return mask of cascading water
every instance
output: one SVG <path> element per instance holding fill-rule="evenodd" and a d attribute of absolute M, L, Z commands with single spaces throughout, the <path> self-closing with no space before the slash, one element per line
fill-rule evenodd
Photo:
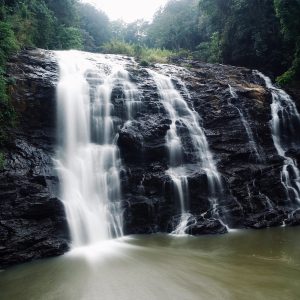
<path fill-rule="evenodd" d="M 287 151 L 290 149 L 300 149 L 300 138 L 298 133 L 300 129 L 300 117 L 295 104 L 288 94 L 282 90 L 274 86 L 269 78 L 261 73 L 256 71 L 255 73 L 265 81 L 266 86 L 270 91 L 272 95 L 272 100 L 271 109 L 272 117 L 271 124 L 272 136 L 275 147 L 279 155 L 284 158 L 284 163 L 281 175 L 281 182 L 285 188 L 288 201 L 293 205 L 299 206 L 300 202 L 300 173 L 296 163 L 292 158 L 288 156 Z"/>
<path fill-rule="evenodd" d="M 205 172 L 207 176 L 208 182 L 209 200 L 211 204 L 214 217 L 220 218 L 217 211 L 218 197 L 222 190 L 222 183 L 207 142 L 206 137 L 200 125 L 199 115 L 194 110 L 190 109 L 186 101 L 175 88 L 170 77 L 156 72 L 152 70 L 147 70 L 155 82 L 163 105 L 171 119 L 171 124 L 166 137 L 166 142 L 169 152 L 169 168 L 168 173 L 172 180 L 175 188 L 175 193 L 180 201 L 181 213 L 181 219 L 179 224 L 173 233 L 176 234 L 184 234 L 189 220 L 191 216 L 188 212 L 188 185 L 186 164 L 184 162 L 182 145 L 177 126 L 181 124 L 187 128 L 193 147 L 194 155 L 196 162 Z"/>
<path fill-rule="evenodd" d="M 111 102 L 112 91 L 116 87 L 121 87 L 125 96 L 125 103 L 127 107 L 127 119 L 131 119 L 138 101 L 137 91 L 134 85 L 130 82 L 128 73 L 120 63 L 103 55 L 94 56 L 91 60 L 86 53 L 75 51 L 56 52 L 60 70 L 60 78 L 57 88 L 57 102 L 59 137 L 60 141 L 56 159 L 61 185 L 61 197 L 64 203 L 72 239 L 74 247 L 90 244 L 115 237 L 123 236 L 122 227 L 122 221 L 120 207 L 120 181 L 119 174 L 121 166 L 118 148 L 116 144 L 116 128 L 119 124 L 118 118 L 114 118 L 113 113 L 114 106 Z"/>
<path fill-rule="evenodd" d="M 234 108 L 238 111 L 241 121 L 244 127 L 248 137 L 249 143 L 250 148 L 252 152 L 255 156 L 257 161 L 259 162 L 264 161 L 264 154 L 260 151 L 254 138 L 254 135 L 252 130 L 246 118 L 245 117 L 243 112 L 237 106 L 232 103 L 231 99 L 228 100 L 228 105 Z M 230 85 L 229 84 L 229 89 L 232 99 L 238 99 L 238 96 L 234 88 Z"/>

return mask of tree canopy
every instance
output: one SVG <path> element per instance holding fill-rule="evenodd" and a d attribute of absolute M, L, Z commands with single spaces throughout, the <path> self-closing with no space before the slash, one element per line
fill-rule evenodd
<path fill-rule="evenodd" d="M 169 0 L 165 6 L 158 10 L 151 23 L 141 20 L 127 24 L 120 20 L 111 22 L 105 13 L 88 4 L 85 4 L 78 0 L 0 0 L 0 147 L 7 138 L 5 129 L 15 123 L 15 114 L 6 92 L 10 81 L 5 75 L 5 65 L 8 58 L 17 51 L 26 47 L 38 47 L 48 49 L 76 49 L 133 55 L 137 57 L 144 65 L 154 62 L 167 62 L 172 56 L 183 56 L 207 62 L 222 63 L 259 69 L 267 73 L 277 76 L 277 80 L 281 85 L 300 81 L 300 0 Z"/>
<path fill-rule="evenodd" d="M 209 62 L 216 62 L 261 69 L 280 77 L 278 82 L 285 83 L 299 78 L 300 44 L 300 0 L 169 0 L 166 5 L 157 11 L 151 23 L 141 20 L 127 24 L 121 21 L 110 21 L 105 13 L 88 4 L 84 4 L 78 0 L 0 0 L 0 34 L 2 38 L 0 48 L 0 58 L 3 62 L 13 51 L 28 46 L 34 46 L 49 49 L 68 49 L 73 48 L 91 51 L 102 51 L 104 45 L 110 44 L 111 51 L 115 52 L 113 46 L 121 50 L 121 43 L 130 44 L 123 47 L 128 52 L 129 46 L 134 46 L 163 49 L 184 53 L 196 59 Z"/>

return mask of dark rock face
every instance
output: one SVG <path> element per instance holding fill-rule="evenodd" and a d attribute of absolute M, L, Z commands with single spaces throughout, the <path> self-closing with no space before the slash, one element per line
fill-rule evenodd
<path fill-rule="evenodd" d="M 272 96 L 260 78 L 247 69 L 221 65 L 212 65 L 189 61 L 183 63 L 189 67 L 156 66 L 156 72 L 172 76 L 174 84 L 189 105 L 198 112 L 211 150 L 213 154 L 223 181 L 223 191 L 218 200 L 218 215 L 231 228 L 261 228 L 285 224 L 296 224 L 297 217 L 292 213 L 296 207 L 287 201 L 286 193 L 281 181 L 281 174 L 283 159 L 278 155 L 273 142 L 270 129 Z M 123 185 L 124 198 L 129 205 L 125 205 L 125 228 L 127 233 L 140 233 L 140 226 L 136 226 L 134 207 L 143 207 L 139 214 L 145 232 L 171 232 L 176 225 L 170 226 L 170 220 L 180 213 L 180 207 L 170 179 L 166 172 L 168 168 L 168 154 L 165 144 L 165 138 L 170 122 L 168 115 L 160 101 L 155 83 L 148 73 L 142 70 L 136 69 L 131 71 L 132 78 L 141 92 L 143 107 L 132 122 L 121 129 L 118 142 L 126 170 Z M 189 228 L 190 234 L 222 233 L 224 229 L 213 217 L 211 205 L 208 200 L 207 179 L 205 173 L 194 164 L 194 156 L 187 130 L 178 123 L 178 129 L 183 144 L 185 161 L 188 167 L 189 200 L 189 212 L 196 216 L 200 216 L 194 226 Z M 252 134 L 257 150 L 255 154 L 240 113 L 245 117 Z M 237 95 L 236 99 L 231 95 L 229 86 L 233 87 Z M 296 159 L 298 151 L 291 149 Z M 182 82 L 186 85 L 186 89 L 182 86 Z"/>
<path fill-rule="evenodd" d="M 58 75 L 57 64 L 52 54 L 45 51 L 38 50 L 30 52 L 24 52 L 12 59 L 9 65 L 9 76 L 13 77 L 17 83 L 11 88 L 10 92 L 18 117 L 18 126 L 11 131 L 11 140 L 6 146 L 6 161 L 4 170 L 0 171 L 0 268 L 34 259 L 59 255 L 67 251 L 69 247 L 69 234 L 63 205 L 57 197 L 58 179 L 54 169 L 52 160 L 55 150 L 55 92 Z"/>
<path fill-rule="evenodd" d="M 183 146 L 189 191 L 188 211 L 192 216 L 188 221 L 187 233 L 195 235 L 228 232 L 224 224 L 234 228 L 261 228 L 285 224 L 300 225 L 300 214 L 293 203 L 287 202 L 286 192 L 281 182 L 282 158 L 278 155 L 273 143 L 270 127 L 271 113 L 271 95 L 260 78 L 247 69 L 220 65 L 214 65 L 183 61 L 185 67 L 159 66 L 153 67 L 156 71 L 172 76 L 174 84 L 189 106 L 198 113 L 223 183 L 223 190 L 217 205 L 218 214 L 222 222 L 216 218 L 208 198 L 208 179 L 204 171 L 195 164 L 195 159 L 187 129 L 181 124 L 177 124 Z M 20 119 L 20 124 L 12 133 L 12 141 L 7 147 L 8 152 L 5 170 L 0 173 L 0 267 L 33 259 L 61 254 L 68 250 L 69 236 L 64 209 L 58 197 L 58 179 L 54 169 L 52 159 L 55 153 L 55 88 L 58 78 L 57 64 L 52 52 L 36 50 L 23 52 L 11 61 L 9 75 L 15 77 L 17 83 L 10 92 Z M 128 60 L 128 69 L 132 80 L 137 86 L 142 104 L 139 111 L 131 122 L 120 122 L 117 142 L 120 150 L 122 161 L 121 179 L 122 183 L 122 204 L 124 215 L 124 234 L 137 234 L 173 231 L 180 218 L 180 204 L 175 196 L 173 183 L 167 172 L 169 157 L 165 137 L 170 127 L 171 121 L 161 101 L 154 81 L 146 70 Z M 124 96 L 122 90 L 116 88 L 112 94 L 115 116 L 119 120 L 124 120 Z M 257 149 L 256 154 L 241 117 L 241 112 L 247 122 Z M 290 149 L 290 156 L 300 163 L 300 150 Z M 229 86 L 234 87 L 237 97 L 232 96 Z M 95 81 L 97 76 L 91 75 L 89 81 Z"/>
<path fill-rule="evenodd" d="M 228 232 L 227 228 L 226 227 L 220 220 L 211 218 L 208 219 L 202 216 L 199 216 L 189 215 L 187 219 L 185 233 L 197 236 L 197 235 L 218 234 L 223 234 Z M 171 231 L 180 223 L 181 215 L 177 215 L 177 216 L 172 217 L 169 223 L 169 231 Z"/>

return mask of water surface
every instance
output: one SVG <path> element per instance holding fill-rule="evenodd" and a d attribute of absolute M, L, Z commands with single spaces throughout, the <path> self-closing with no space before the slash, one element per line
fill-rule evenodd
<path fill-rule="evenodd" d="M 90 299 L 113 300 L 137 300 L 173 299 L 183 300 L 216 299 L 245 300 L 252 299 L 293 300 L 300 299 L 300 241 L 299 237 L 300 228 L 281 228 L 256 231 L 239 231 L 221 236 L 192 237 L 188 236 L 179 237 L 165 235 L 133 236 L 117 241 L 104 242 L 92 247 L 80 248 L 61 257 L 25 264 L 0 273 L 0 299 L 25 300 L 55 299 L 64 300 Z"/>

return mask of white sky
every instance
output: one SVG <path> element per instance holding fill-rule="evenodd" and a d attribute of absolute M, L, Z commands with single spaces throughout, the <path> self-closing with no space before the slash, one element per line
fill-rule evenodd
<path fill-rule="evenodd" d="M 111 20 L 123 19 L 126 22 L 131 22 L 137 20 L 135 19 L 140 19 L 151 20 L 154 14 L 158 8 L 168 2 L 168 0 L 82 0 L 82 2 L 87 2 L 95 5 L 105 12 Z"/>

